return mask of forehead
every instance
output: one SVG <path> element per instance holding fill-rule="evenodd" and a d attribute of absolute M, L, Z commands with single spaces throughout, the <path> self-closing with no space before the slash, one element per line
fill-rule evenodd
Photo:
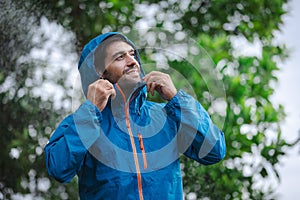
<path fill-rule="evenodd" d="M 108 57 L 115 55 L 117 53 L 123 53 L 134 50 L 132 46 L 127 43 L 123 41 L 115 41 L 111 43 L 107 46 L 106 51 L 106 53 Z"/>

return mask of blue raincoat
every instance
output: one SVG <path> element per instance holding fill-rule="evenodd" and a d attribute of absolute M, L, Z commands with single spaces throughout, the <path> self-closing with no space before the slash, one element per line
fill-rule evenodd
<path fill-rule="evenodd" d="M 146 101 L 146 87 L 144 83 L 139 83 L 131 97 L 127 99 L 122 98 L 122 91 L 114 84 L 117 95 L 114 100 L 110 99 L 102 112 L 87 99 L 76 111 L 65 118 L 56 129 L 45 148 L 46 166 L 50 175 L 60 182 L 70 182 L 74 175 L 78 176 L 80 198 L 89 200 L 94 199 L 111 199 L 115 200 L 134 199 L 147 200 L 156 199 L 175 199 L 182 200 L 183 196 L 182 179 L 179 157 L 182 154 L 205 165 L 217 163 L 225 157 L 226 149 L 224 135 L 212 122 L 208 114 L 197 100 L 179 89 L 175 97 L 165 104 Z M 79 63 L 79 69 L 84 93 L 86 94 L 88 86 L 99 78 L 94 66 L 94 52 L 97 46 L 106 38 L 119 33 L 111 32 L 92 39 L 84 48 Z M 133 43 L 124 36 L 135 50 L 136 59 L 140 62 L 138 53 Z M 145 75 L 141 69 L 141 76 Z"/>

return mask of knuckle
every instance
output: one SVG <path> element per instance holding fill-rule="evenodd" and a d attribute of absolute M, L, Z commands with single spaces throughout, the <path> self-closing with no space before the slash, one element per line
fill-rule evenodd
<path fill-rule="evenodd" d="M 92 90 L 96 87 L 95 86 L 94 84 L 90 84 L 88 87 L 88 90 Z"/>

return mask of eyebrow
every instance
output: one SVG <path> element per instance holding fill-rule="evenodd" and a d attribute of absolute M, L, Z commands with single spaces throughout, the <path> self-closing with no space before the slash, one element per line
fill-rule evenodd
<path fill-rule="evenodd" d="M 128 53 L 136 51 L 132 48 L 128 51 L 119 51 L 115 53 L 112 55 L 112 59 L 114 59 L 121 55 L 123 55 L 127 52 L 130 52 Z"/>

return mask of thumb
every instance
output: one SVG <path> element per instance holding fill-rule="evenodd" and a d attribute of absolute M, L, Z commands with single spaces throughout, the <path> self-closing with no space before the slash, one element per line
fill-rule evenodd
<path fill-rule="evenodd" d="M 111 90 L 111 95 L 109 96 L 113 99 L 115 99 L 116 95 L 116 91 L 113 87 Z"/>

